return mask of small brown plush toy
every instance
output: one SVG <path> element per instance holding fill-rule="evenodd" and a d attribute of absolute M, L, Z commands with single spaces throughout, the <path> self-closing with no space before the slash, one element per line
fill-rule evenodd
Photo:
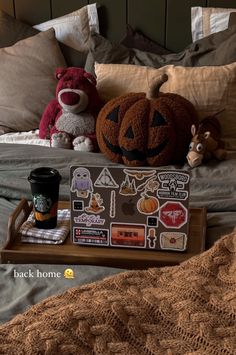
<path fill-rule="evenodd" d="M 97 119 L 96 130 L 98 144 L 101 151 L 111 160 L 118 163 L 123 163 L 130 166 L 140 166 L 144 165 L 157 166 L 184 162 L 188 150 L 189 142 L 191 139 L 191 125 L 198 123 L 197 113 L 194 107 L 188 100 L 181 96 L 176 94 L 159 92 L 161 85 L 169 79 L 165 73 L 163 76 L 155 78 L 147 93 L 131 93 L 117 97 L 107 103 L 100 112 Z"/>
<path fill-rule="evenodd" d="M 192 140 L 189 147 L 189 151 L 187 155 L 187 159 L 188 163 L 192 168 L 198 166 L 203 162 L 208 160 L 214 157 L 219 160 L 224 160 L 227 156 L 227 152 L 224 148 L 224 143 L 221 139 L 221 128 L 220 123 L 216 116 L 223 111 L 220 111 L 213 115 L 207 117 L 202 120 L 197 130 L 196 125 L 192 125 L 191 130 L 192 136 Z"/>

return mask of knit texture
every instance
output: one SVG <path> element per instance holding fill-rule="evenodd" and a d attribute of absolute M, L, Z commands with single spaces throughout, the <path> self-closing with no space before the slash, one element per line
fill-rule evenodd
<path fill-rule="evenodd" d="M 175 267 L 153 268 L 143 271 L 131 271 L 107 278 L 102 281 L 88 285 L 72 288 L 60 296 L 53 296 L 32 307 L 25 313 L 16 317 L 11 321 L 0 327 L 0 354 L 19 355 L 43 354 L 84 355 L 100 354 L 139 355 L 145 354 L 176 355 L 232 355 L 236 354 L 236 232 L 222 238 L 209 250 Z"/>

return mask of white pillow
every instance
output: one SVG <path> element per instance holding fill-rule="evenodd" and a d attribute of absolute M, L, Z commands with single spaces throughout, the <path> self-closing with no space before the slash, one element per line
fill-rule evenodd
<path fill-rule="evenodd" d="M 89 50 L 88 43 L 91 30 L 99 33 L 99 23 L 96 3 L 87 5 L 82 8 L 64 16 L 56 18 L 40 24 L 34 26 L 37 30 L 43 31 L 47 30 L 53 26 L 57 40 L 68 46 L 73 48 L 81 52 L 85 52 Z"/>
<path fill-rule="evenodd" d="M 193 42 L 209 35 L 217 32 L 222 31 L 228 28 L 229 17 L 231 12 L 236 12 L 236 8 L 223 8 L 191 7 L 191 22 L 192 38 Z"/>

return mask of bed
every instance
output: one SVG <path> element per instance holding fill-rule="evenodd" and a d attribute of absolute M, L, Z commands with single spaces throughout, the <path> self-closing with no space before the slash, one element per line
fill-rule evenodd
<path fill-rule="evenodd" d="M 115 43 L 128 38 L 126 24 L 132 25 L 132 46 L 140 33 L 135 33 L 135 29 L 141 31 L 150 39 L 142 35 L 142 39 L 145 44 L 153 45 L 153 41 L 159 45 L 158 51 L 164 55 L 171 55 L 169 64 L 178 63 L 184 55 L 175 55 L 191 43 L 193 34 L 198 41 L 202 36 L 211 34 L 218 19 L 222 19 L 221 12 L 210 12 L 210 15 L 197 12 L 195 32 L 191 32 L 191 7 L 203 6 L 213 8 L 227 7 L 228 14 L 234 10 L 235 6 L 234 1 L 173 1 L 162 0 L 158 1 L 126 0 L 115 1 L 99 0 L 98 14 L 100 31 L 105 39 Z M 21 132 L 4 132 L 0 137 L 0 241 L 2 246 L 6 237 L 7 223 L 9 215 L 17 205 L 22 197 L 30 200 L 31 196 L 27 178 L 31 170 L 39 166 L 52 166 L 60 171 L 62 178 L 60 189 L 60 200 L 69 200 L 69 165 L 80 164 L 115 165 L 101 153 L 81 153 L 71 150 L 50 148 L 49 141 L 39 140 L 37 127 L 31 127 L 29 122 L 29 129 L 14 129 Z M 230 142 L 228 146 L 228 158 L 224 161 L 220 162 L 213 160 L 194 169 L 190 168 L 186 163 L 182 166 L 168 166 L 174 169 L 179 168 L 191 171 L 191 189 L 190 206 L 207 207 L 207 218 L 206 249 L 210 248 L 220 237 L 234 230 L 236 218 L 236 152 L 234 144 Z M 115 267 L 115 262 L 113 268 L 76 265 L 72 266 L 79 276 L 73 280 L 58 280 L 53 283 L 49 280 L 13 279 L 12 275 L 14 269 L 21 270 L 29 269 L 27 265 L 18 266 L 0 264 L 0 288 L 2 293 L 0 303 L 0 322 L 4 323 L 23 311 L 28 307 L 47 297 L 61 292 L 72 286 L 89 283 L 123 271 Z M 18 20 L 32 26 L 66 14 L 92 3 L 91 1 L 52 1 L 46 0 L 37 2 L 37 11 L 29 0 L 0 1 L 1 9 Z M 86 61 L 88 47 L 72 48 L 64 44 L 61 47 L 69 65 L 81 65 L 91 69 L 91 62 Z M 32 270 L 53 270 L 63 272 L 64 267 L 57 265 L 31 265 Z M 140 60 L 140 48 L 132 52 L 132 61 L 124 62 L 135 66 Z M 236 60 L 231 58 L 222 58 L 223 63 L 216 63 L 216 65 L 229 65 Z M 205 26 L 201 27 L 200 16 L 206 17 L 211 16 Z M 101 63 L 108 64 L 119 64 L 118 58 L 112 63 L 109 59 Z M 218 30 L 225 31 L 228 26 L 223 20 L 223 25 Z M 33 112 L 32 120 L 36 119 L 40 109 Z M 96 26 L 94 18 L 91 14 L 90 26 Z M 141 65 L 145 66 L 145 60 L 154 60 L 149 54 Z M 59 64 L 63 63 L 63 58 L 52 59 Z M 50 82 L 51 97 L 53 96 L 54 84 Z M 99 53 L 93 51 L 96 61 L 99 61 Z M 197 63 L 198 67 L 207 64 Z M 127 55 L 131 58 L 130 51 Z M 202 110 L 202 115 L 207 111 Z"/>

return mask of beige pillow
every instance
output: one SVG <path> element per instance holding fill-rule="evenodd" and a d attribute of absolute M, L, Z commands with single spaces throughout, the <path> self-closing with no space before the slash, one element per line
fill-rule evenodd
<path fill-rule="evenodd" d="M 56 80 L 54 74 L 55 68 L 65 65 L 65 61 L 59 48 L 53 29 L 50 30 L 18 42 L 13 46 L 0 49 L 0 66 L 1 70 L 0 81 L 0 126 L 1 130 L 10 131 L 26 131 L 38 128 L 40 119 L 46 105 L 55 95 Z"/>
<path fill-rule="evenodd" d="M 236 62 L 231 64 L 223 66 L 187 67 L 169 65 L 158 69 L 149 67 L 120 64 L 95 64 L 95 70 L 97 78 L 97 85 L 98 91 L 102 99 L 106 101 L 120 95 L 130 92 L 146 92 L 154 78 L 161 76 L 164 72 L 168 74 L 168 81 L 162 85 L 161 92 L 170 92 L 180 94 L 192 102 L 198 111 L 200 119 L 224 109 L 222 113 L 218 115 L 222 128 L 222 135 L 227 144 L 227 148 L 236 150 Z"/>
<path fill-rule="evenodd" d="M 236 8 L 224 8 L 202 7 L 191 7 L 191 22 L 192 38 L 193 42 L 209 35 L 217 32 L 222 31 L 228 28 L 229 18 L 231 12 L 236 12 Z"/>

